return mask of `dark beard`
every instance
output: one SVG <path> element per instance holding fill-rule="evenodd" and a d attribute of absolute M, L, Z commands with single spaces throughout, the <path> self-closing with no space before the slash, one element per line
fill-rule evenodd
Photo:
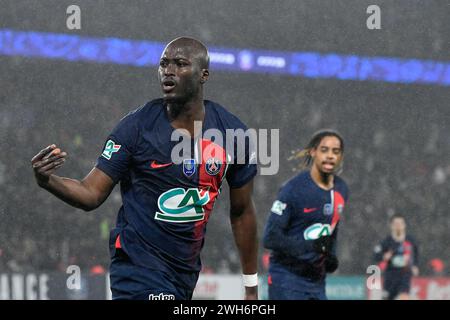
<path fill-rule="evenodd" d="M 332 173 L 327 173 L 320 171 L 320 174 L 323 182 L 328 184 L 331 176 L 334 174 Z"/>

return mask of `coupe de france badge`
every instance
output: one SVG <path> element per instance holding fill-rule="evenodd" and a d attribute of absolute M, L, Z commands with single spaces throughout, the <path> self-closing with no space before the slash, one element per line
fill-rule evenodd
<path fill-rule="evenodd" d="M 208 175 L 215 175 L 220 172 L 221 167 L 221 163 L 218 159 L 214 158 L 210 158 L 206 161 L 205 165 L 205 169 Z"/>
<path fill-rule="evenodd" d="M 195 163 L 195 159 L 184 159 L 183 162 L 183 172 L 185 176 L 190 177 L 195 173 L 196 169 Z"/>
<path fill-rule="evenodd" d="M 102 156 L 107 159 L 110 160 L 112 156 L 114 153 L 119 151 L 121 147 L 121 145 L 115 144 L 116 143 L 112 140 L 108 140 L 103 151 Z"/>

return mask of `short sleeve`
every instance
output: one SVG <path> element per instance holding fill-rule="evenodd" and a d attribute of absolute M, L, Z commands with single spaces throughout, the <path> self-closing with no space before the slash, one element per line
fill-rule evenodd
<path fill-rule="evenodd" d="M 374 260 L 378 263 L 382 261 L 384 253 L 388 251 L 387 248 L 387 244 L 386 240 L 383 240 L 381 243 L 377 244 L 374 248 Z"/>
<path fill-rule="evenodd" d="M 350 192 L 347 184 L 344 182 L 345 189 L 345 193 L 344 198 L 346 203 L 349 199 L 350 197 Z"/>
<path fill-rule="evenodd" d="M 292 198 L 292 194 L 287 186 L 283 186 L 278 193 L 277 198 L 273 203 L 270 211 L 269 221 L 279 226 L 284 229 L 288 227 L 290 223 L 291 217 L 295 211 L 295 207 L 293 202 L 291 198 Z"/>
<path fill-rule="evenodd" d="M 122 179 L 124 175 L 128 170 L 132 157 L 138 134 L 138 130 L 135 118 L 135 113 L 130 113 L 122 119 L 107 138 L 103 146 L 103 150 L 96 163 L 96 167 L 106 174 L 116 183 Z"/>
<path fill-rule="evenodd" d="M 244 152 L 239 152 L 238 149 L 239 146 L 236 138 L 233 144 L 234 153 L 233 155 L 232 162 L 226 174 L 226 178 L 230 188 L 240 188 L 246 184 L 255 177 L 257 173 L 256 154 L 256 150 L 254 147 L 254 142 L 247 138 L 245 141 Z"/>
<path fill-rule="evenodd" d="M 345 202 L 347 202 L 349 199 L 349 189 L 347 184 L 341 177 L 337 176 L 336 178 L 338 182 L 339 180 L 340 187 L 339 189 L 342 194 L 343 197 Z"/>

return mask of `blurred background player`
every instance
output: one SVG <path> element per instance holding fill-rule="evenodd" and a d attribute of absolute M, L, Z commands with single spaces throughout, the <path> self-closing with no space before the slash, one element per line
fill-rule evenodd
<path fill-rule="evenodd" d="M 81 181 L 55 176 L 54 171 L 62 165 L 67 154 L 52 144 L 40 152 L 31 160 L 37 182 L 40 186 L 74 207 L 89 211 L 99 207 L 110 194 L 116 183 L 120 182 L 123 204 L 119 211 L 116 228 L 112 230 L 110 240 L 111 267 L 110 271 L 112 299 L 191 299 L 201 269 L 200 252 L 203 247 L 206 225 L 225 177 L 230 187 L 230 219 L 244 274 L 245 299 L 257 299 L 257 231 L 254 206 L 252 198 L 253 179 L 257 172 L 255 164 L 237 164 L 237 159 L 228 159 L 221 145 L 194 135 L 194 121 L 202 121 L 204 131 L 211 128 L 220 130 L 225 137 L 225 129 L 246 129 L 245 125 L 236 117 L 217 104 L 203 99 L 203 86 L 209 75 L 209 56 L 206 47 L 194 38 L 176 38 L 167 45 L 161 57 L 158 72 L 163 98 L 151 101 L 124 117 L 108 137 L 103 152 L 92 171 Z M 184 129 L 192 146 L 200 146 L 202 153 L 196 153 L 197 148 L 180 164 L 175 164 L 171 156 L 172 148 L 179 143 L 170 139 L 174 129 Z"/>
<path fill-rule="evenodd" d="M 268 282 L 269 286 L 269 299 L 282 300 L 326 300 L 325 283 L 326 273 L 334 272 L 338 266 L 338 260 L 336 254 L 337 227 L 346 202 L 348 198 L 348 189 L 346 183 L 336 175 L 340 170 L 343 158 L 344 142 L 340 134 L 331 130 L 323 130 L 314 135 L 305 150 L 299 153 L 297 157 L 304 158 L 304 166 L 311 166 L 309 170 L 304 170 L 283 185 L 272 207 L 264 232 L 264 247 L 271 250 Z"/>
<path fill-rule="evenodd" d="M 385 299 L 390 300 L 396 299 L 403 300 L 407 300 L 411 297 L 409 295 L 412 276 L 419 275 L 418 260 L 418 247 L 416 241 L 410 235 L 406 234 L 406 225 L 405 218 L 399 214 L 395 214 L 390 219 L 390 228 L 391 234 L 378 245 L 374 249 L 376 261 L 384 272 L 384 280 L 383 287 Z"/>

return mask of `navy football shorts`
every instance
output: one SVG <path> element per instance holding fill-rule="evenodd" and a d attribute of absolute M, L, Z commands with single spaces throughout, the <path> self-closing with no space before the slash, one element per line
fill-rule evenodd
<path fill-rule="evenodd" d="M 149 269 L 139 266 L 133 265 L 126 253 L 121 249 L 116 249 L 116 253 L 112 259 L 110 269 L 110 281 L 113 300 L 188 300 L 192 299 L 193 290 L 187 289 L 177 284 L 175 280 L 162 271 Z"/>
<path fill-rule="evenodd" d="M 325 285 L 321 283 L 317 285 L 311 285 L 312 283 L 310 279 L 305 278 L 298 276 L 294 278 L 292 277 L 286 277 L 285 275 L 277 273 L 272 273 L 269 277 L 268 296 L 269 300 L 327 300 Z"/>
<path fill-rule="evenodd" d="M 411 278 L 412 278 L 411 274 L 407 273 L 406 274 L 398 272 L 386 272 L 384 276 L 384 289 L 387 293 L 386 300 L 394 300 L 399 294 L 404 293 L 409 294 L 410 290 Z"/>
<path fill-rule="evenodd" d="M 282 287 L 277 285 L 271 284 L 269 287 L 269 300 L 327 300 L 326 296 L 325 291 L 314 292 L 308 291 L 304 291 L 300 289 Z"/>

